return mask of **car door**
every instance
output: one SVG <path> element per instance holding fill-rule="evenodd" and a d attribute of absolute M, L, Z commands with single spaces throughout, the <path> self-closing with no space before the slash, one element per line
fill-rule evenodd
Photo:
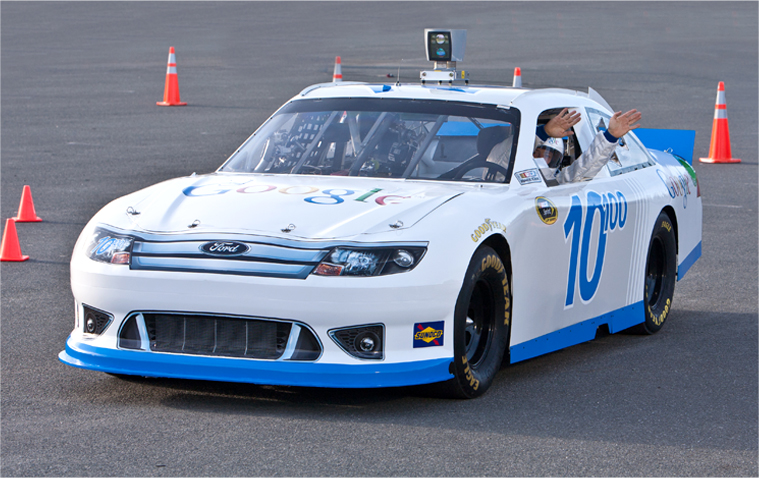
<path fill-rule="evenodd" d="M 515 319 L 512 334 L 512 362 L 592 339 L 599 325 L 607 323 L 612 334 L 643 320 L 643 272 L 651 226 L 647 224 L 646 202 L 643 186 L 629 172 L 636 170 L 634 164 L 637 156 L 639 167 L 647 167 L 650 157 L 640 160 L 641 149 L 631 149 L 632 142 L 625 137 L 614 153 L 621 160 L 622 166 L 604 167 L 595 177 L 561 185 L 555 181 L 546 181 L 542 190 L 537 190 L 534 198 L 536 219 L 524 231 L 525 244 L 531 249 L 532 273 L 514 279 L 515 302 Z M 593 138 L 608 125 L 609 114 L 588 108 L 577 108 L 583 115 L 582 121 L 575 126 L 576 145 L 583 151 L 587 151 Z M 520 310 L 530 318 L 520 324 L 516 319 Z M 528 304 L 518 304 L 519 297 L 525 297 Z"/>

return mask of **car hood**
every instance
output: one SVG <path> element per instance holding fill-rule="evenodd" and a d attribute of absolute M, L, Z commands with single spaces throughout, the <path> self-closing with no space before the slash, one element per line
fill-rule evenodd
<path fill-rule="evenodd" d="M 217 174 L 181 178 L 156 185 L 130 197 L 126 204 L 120 203 L 135 229 L 147 232 L 162 233 L 202 232 L 247 233 L 313 239 L 347 238 L 362 234 L 371 234 L 409 228 L 442 204 L 463 193 L 467 186 L 463 185 L 372 178 Z"/>

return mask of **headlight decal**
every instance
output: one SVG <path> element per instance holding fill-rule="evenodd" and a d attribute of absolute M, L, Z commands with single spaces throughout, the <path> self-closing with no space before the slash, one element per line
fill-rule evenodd
<path fill-rule="evenodd" d="M 97 227 L 94 232 L 89 245 L 86 250 L 86 255 L 91 259 L 99 262 L 128 265 L 130 262 L 132 245 L 134 241 L 133 237 L 117 234 L 103 228 Z"/>
<path fill-rule="evenodd" d="M 377 247 L 344 247 L 340 246 L 333 249 L 313 271 L 313 275 L 332 276 L 357 276 L 361 277 L 385 275 L 406 272 L 412 270 L 419 262 L 426 252 L 426 248 L 417 246 Z"/>

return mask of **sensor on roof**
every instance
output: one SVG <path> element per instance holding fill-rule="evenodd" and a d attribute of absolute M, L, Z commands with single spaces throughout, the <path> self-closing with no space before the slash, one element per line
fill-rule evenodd
<path fill-rule="evenodd" d="M 425 41 L 427 57 L 428 61 L 441 62 L 450 62 L 463 61 L 466 43 L 466 30 L 462 29 L 450 30 L 452 29 L 425 29 Z"/>
<path fill-rule="evenodd" d="M 460 29 L 425 29 L 425 46 L 427 59 L 434 62 L 434 70 L 420 72 L 420 78 L 423 85 L 431 81 L 441 85 L 445 83 L 451 86 L 455 80 L 462 80 L 468 85 L 468 78 L 463 70 L 459 76 L 456 70 L 456 61 L 463 61 L 466 43 L 466 30 Z"/>

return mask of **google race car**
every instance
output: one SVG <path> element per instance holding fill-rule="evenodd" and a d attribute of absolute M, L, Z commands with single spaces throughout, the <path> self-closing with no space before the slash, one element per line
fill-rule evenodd
<path fill-rule="evenodd" d="M 462 85 L 455 70 L 450 85 L 437 69 L 423 85 L 337 82 L 308 87 L 281 107 L 214 173 L 172 179 L 112 201 L 92 218 L 77 241 L 71 261 L 71 284 L 76 303 L 75 326 L 58 358 L 67 365 L 114 374 L 242 382 L 274 385 L 361 388 L 434 384 L 443 394 L 471 399 L 487 391 L 503 361 L 515 363 L 593 339 L 600 327 L 611 333 L 632 329 L 649 335 L 661 329 L 671 309 L 674 286 L 701 255 L 702 207 L 697 177 L 687 161 L 670 153 L 647 149 L 632 131 L 620 139 L 611 161 L 595 176 L 560 185 L 544 164 L 533 158 L 536 128 L 565 108 L 582 114 L 566 141 L 563 164 L 571 164 L 608 123 L 613 111 L 597 92 Z"/>

